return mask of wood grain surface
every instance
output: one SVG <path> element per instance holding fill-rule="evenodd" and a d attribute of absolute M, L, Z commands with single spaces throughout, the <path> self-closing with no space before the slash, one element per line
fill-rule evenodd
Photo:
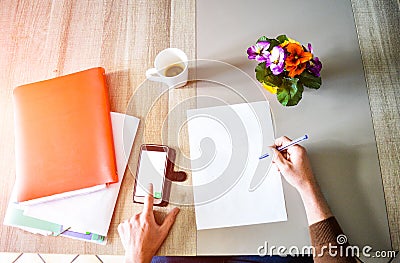
<path fill-rule="evenodd" d="M 400 56 L 399 52 L 400 42 L 400 9 L 398 0 L 352 0 L 352 4 L 366 79 L 374 128 L 375 133 L 384 189 L 392 246 L 394 250 L 399 251 L 400 247 L 400 136 Z"/>
<path fill-rule="evenodd" d="M 141 205 L 132 204 L 132 192 L 140 143 L 168 143 L 162 140 L 162 128 L 168 116 L 169 108 L 195 92 L 194 86 L 166 93 L 160 84 L 143 82 L 145 78 L 145 71 L 152 66 L 156 54 L 167 47 L 175 46 L 184 50 L 191 58 L 195 58 L 194 1 L 173 0 L 169 1 L 148 0 L 104 1 L 20 1 L 5 0 L 0 2 L 0 81 L 1 85 L 0 92 L 0 136 L 1 140 L 0 155 L 0 189 L 1 195 L 0 220 L 3 221 L 9 198 L 15 179 L 15 168 L 13 124 L 12 89 L 18 85 L 63 75 L 92 67 L 103 66 L 106 70 L 112 111 L 127 113 L 140 117 L 142 121 L 133 148 L 108 235 L 108 244 L 104 246 L 58 237 L 45 237 L 28 233 L 21 230 L 5 226 L 0 226 L 0 251 L 23 252 L 94 254 L 123 254 L 123 248 L 118 236 L 117 229 L 118 224 L 141 210 Z M 194 210 L 192 206 L 183 206 L 170 235 L 160 250 L 158 254 L 179 255 L 194 255 L 196 251 L 196 236 Z M 156 209 L 157 220 L 161 220 L 171 207 Z M 182 150 L 188 153 L 187 134 L 182 139 Z M 186 111 L 181 106 L 179 118 L 183 118 Z"/>

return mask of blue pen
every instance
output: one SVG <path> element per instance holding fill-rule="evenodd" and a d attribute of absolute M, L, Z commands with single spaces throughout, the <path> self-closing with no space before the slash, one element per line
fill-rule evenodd
<path fill-rule="evenodd" d="M 286 145 L 278 147 L 277 149 L 278 151 L 282 151 L 288 148 L 289 147 L 299 143 L 302 141 L 307 140 L 309 138 L 308 135 L 305 135 L 301 137 L 294 140 L 290 143 Z M 260 160 L 269 156 L 269 154 L 267 153 L 259 157 Z"/>

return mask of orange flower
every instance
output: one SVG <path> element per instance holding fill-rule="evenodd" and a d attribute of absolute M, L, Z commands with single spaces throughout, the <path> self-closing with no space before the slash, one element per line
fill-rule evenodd
<path fill-rule="evenodd" d="M 299 75 L 303 72 L 306 67 L 306 62 L 312 59 L 313 55 L 309 52 L 305 52 L 301 46 L 299 44 L 295 43 L 289 43 L 286 48 L 286 49 L 289 54 L 285 60 L 286 66 L 286 70 L 290 71 L 289 72 L 289 77 L 293 78 L 294 76 Z"/>
<path fill-rule="evenodd" d="M 297 65 L 299 66 L 286 66 L 286 68 L 289 72 L 288 76 L 292 78 L 293 78 L 297 75 L 299 75 L 303 72 L 306 67 L 306 64 L 304 63 L 302 64 Z"/>

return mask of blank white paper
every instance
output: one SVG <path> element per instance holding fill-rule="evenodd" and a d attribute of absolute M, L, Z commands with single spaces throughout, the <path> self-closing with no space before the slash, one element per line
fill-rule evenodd
<path fill-rule="evenodd" d="M 285 203 L 280 174 L 274 165 L 270 165 L 273 158 L 257 159 L 264 153 L 268 151 L 268 147 L 274 144 L 274 130 L 268 101 L 256 102 L 191 110 L 187 111 L 194 196 L 197 230 L 239 226 L 283 221 L 287 220 Z M 250 183 L 253 177 L 264 178 L 259 187 L 253 192 L 249 191 Z"/>
<path fill-rule="evenodd" d="M 128 115 L 112 112 L 111 116 L 113 133 L 114 145 L 116 157 L 117 170 L 119 179 L 117 183 L 111 184 L 105 189 L 92 193 L 63 199 L 27 207 L 25 208 L 24 215 L 33 217 L 62 225 L 65 227 L 71 227 L 71 230 L 82 233 L 89 232 L 95 233 L 101 235 L 106 236 L 108 231 L 111 220 L 121 184 L 139 123 L 139 119 Z"/>

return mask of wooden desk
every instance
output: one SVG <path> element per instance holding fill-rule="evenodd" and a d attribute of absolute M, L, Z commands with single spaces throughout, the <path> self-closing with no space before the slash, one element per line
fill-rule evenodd
<path fill-rule="evenodd" d="M 0 90 L 1 121 L 0 136 L 2 143 L 0 156 L 0 169 L 2 173 L 0 184 L 1 199 L 0 220 L 3 221 L 9 198 L 15 179 L 15 168 L 13 124 L 12 89 L 18 85 L 54 77 L 93 67 L 101 66 L 106 68 L 112 111 L 125 113 L 132 96 L 129 113 L 141 118 L 142 120 L 131 155 L 129 167 L 126 172 L 108 235 L 108 244 L 104 246 L 64 238 L 46 237 L 31 234 L 18 229 L 4 226 L 0 226 L 0 251 L 90 254 L 123 254 L 123 248 L 117 233 L 117 224 L 140 210 L 141 206 L 132 204 L 132 190 L 134 179 L 130 170 L 135 171 L 140 143 L 165 143 L 175 148 L 179 147 L 173 138 L 163 139 L 162 130 L 179 118 L 186 118 L 186 110 L 182 108 L 174 115 L 173 119 L 163 124 L 170 109 L 187 97 L 195 95 L 196 91 L 194 84 L 164 93 L 147 113 L 145 109 L 153 103 L 153 99 L 161 94 L 161 89 L 157 88 L 139 91 L 144 92 L 140 99 L 134 99 L 136 90 L 145 79 L 145 70 L 153 66 L 154 58 L 159 51 L 171 46 L 180 48 L 186 52 L 191 60 L 195 57 L 195 2 L 186 0 L 154 1 L 143 0 L 110 2 L 96 1 L 2 1 L 0 9 L 0 47 L 0 82 L 2 86 Z M 194 211 L 193 207 L 182 207 L 174 227 L 159 253 L 173 255 L 194 255 L 196 251 L 196 235 Z M 182 130 L 179 135 L 183 153 L 188 154 L 189 150 L 186 130 Z M 169 208 L 157 209 L 161 218 Z M 177 156 L 178 162 L 182 154 Z M 189 179 L 185 184 L 191 184 Z"/>
<path fill-rule="evenodd" d="M 18 85 L 58 76 L 96 66 L 106 67 L 112 110 L 125 113 L 131 97 L 144 79 L 145 70 L 152 66 L 155 56 L 160 50 L 172 46 L 183 49 L 191 58 L 195 58 L 195 0 L 136 0 L 111 2 L 93 1 L 20 1 L 6 0 L 0 2 L 0 136 L 1 140 L 0 155 L 0 192 L 2 201 L 0 205 L 0 219 L 2 223 L 15 177 L 12 95 L 12 89 Z M 395 58 L 398 54 L 395 48 L 399 43 L 398 3 L 394 0 L 388 1 L 372 1 L 352 0 L 365 68 L 385 190 L 393 248 L 399 250 L 400 242 L 399 185 L 399 152 L 395 150 L 399 148 L 400 142 L 398 138 L 400 118 L 396 102 L 399 98 L 399 65 Z M 42 237 L 4 226 L 0 227 L 0 251 L 23 252 L 93 254 L 123 254 L 123 249 L 116 231 L 117 224 L 139 210 L 131 203 L 133 179 L 128 169 L 125 177 L 110 228 L 108 246 L 103 246 L 62 238 Z M 196 96 L 196 89 L 192 84 L 183 89 L 173 90 L 163 95 L 150 113 L 142 122 L 131 156 L 130 167 L 134 167 L 137 159 L 138 149 L 141 142 L 161 143 L 163 122 L 169 110 L 186 98 Z M 159 253 L 171 255 L 194 255 L 196 251 L 196 235 L 194 213 L 191 207 L 183 207 L 172 231 Z M 160 90 L 149 90 L 148 97 L 144 97 L 134 105 L 139 113 Z M 184 129 L 180 135 L 182 151 L 188 155 L 187 133 Z M 169 144 L 176 148 L 176 139 L 169 137 Z M 373 55 L 368 51 L 372 45 L 378 51 Z M 184 118 L 185 114 L 183 110 L 173 118 Z M 174 123 L 175 119 L 166 123 Z M 387 64 L 384 69 L 379 67 Z M 377 15 L 371 19 L 371 14 Z"/>

